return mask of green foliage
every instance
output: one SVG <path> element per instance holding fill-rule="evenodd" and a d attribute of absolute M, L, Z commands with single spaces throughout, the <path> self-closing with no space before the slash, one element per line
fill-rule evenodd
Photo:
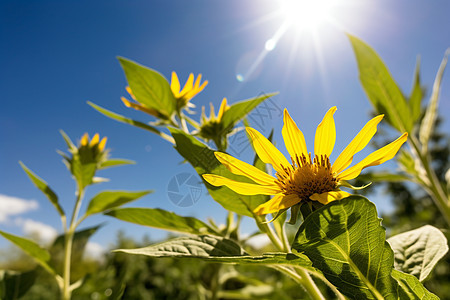
<path fill-rule="evenodd" d="M 221 164 L 219 162 L 214 155 L 214 151 L 207 146 L 191 136 L 178 129 L 171 129 L 172 135 L 176 143 L 175 148 L 181 156 L 185 158 L 195 169 L 200 176 L 204 174 L 215 174 L 227 177 L 228 178 L 239 178 L 240 181 L 243 177 L 233 174 Z M 228 210 L 243 215 L 252 217 L 254 208 L 266 201 L 266 197 L 264 195 L 246 196 L 238 194 L 226 187 L 216 187 L 204 182 L 212 198 Z"/>
<path fill-rule="evenodd" d="M 85 215 L 88 216 L 94 214 L 101 213 L 108 210 L 118 207 L 142 197 L 152 192 L 153 191 L 128 192 L 130 191 L 102 191 L 91 199 L 88 205 Z"/>
<path fill-rule="evenodd" d="M 393 278 L 397 280 L 398 283 L 401 288 L 398 291 L 398 299 L 414 299 L 431 300 L 435 300 L 439 299 L 437 296 L 431 293 L 419 282 L 417 278 L 412 275 L 401 272 L 397 270 L 392 270 L 391 274 Z"/>
<path fill-rule="evenodd" d="M 394 261 L 393 252 L 385 241 L 385 230 L 380 224 L 374 205 L 363 197 L 354 196 L 343 200 L 333 202 L 309 215 L 299 229 L 292 248 L 310 258 L 314 266 L 322 271 L 327 279 L 339 289 L 345 295 L 350 297 L 370 299 L 396 299 L 397 282 L 390 276 Z"/>
<path fill-rule="evenodd" d="M 1 231 L 0 230 L 0 235 L 7 239 L 26 253 L 30 256 L 50 273 L 54 274 L 55 272 L 48 264 L 51 257 L 49 252 L 45 249 L 40 246 L 36 243 L 28 239 L 24 238 Z"/>
<path fill-rule="evenodd" d="M 159 114 L 160 118 L 170 119 L 176 108 L 176 100 L 171 91 L 170 86 L 166 78 L 156 71 L 136 63 L 122 57 L 118 57 L 119 61 L 125 73 L 129 85 L 137 101 L 146 107 L 156 110 Z"/>
<path fill-rule="evenodd" d="M 19 162 L 19 163 L 30 179 L 37 188 L 42 191 L 54 206 L 60 215 L 63 216 L 65 215 L 63 208 L 59 205 L 58 198 L 54 191 L 50 188 L 46 182 L 35 174 L 21 162 Z"/>
<path fill-rule="evenodd" d="M 229 109 L 224 112 L 222 119 L 222 126 L 224 130 L 231 131 L 237 123 L 241 121 L 244 118 L 254 109 L 261 103 L 267 99 L 277 94 L 278 93 L 270 93 L 268 94 L 264 94 L 260 96 L 238 102 L 232 104 Z"/>
<path fill-rule="evenodd" d="M 413 121 L 411 113 L 411 109 L 400 89 L 392 77 L 388 69 L 375 51 L 365 43 L 352 35 L 348 35 L 355 53 L 358 64 L 360 80 L 365 91 L 368 97 L 378 114 L 385 114 L 385 120 L 395 128 L 401 132 L 411 132 L 413 125 Z M 417 103 L 413 103 L 415 111 L 417 108 Z"/>
<path fill-rule="evenodd" d="M 448 58 L 447 57 L 448 53 L 447 52 L 442 61 L 437 74 L 433 87 L 432 94 L 420 127 L 419 136 L 420 141 L 423 147 L 422 149 L 423 153 L 427 153 L 428 143 L 434 129 L 437 117 L 438 109 L 438 102 L 442 79 L 447 62 Z"/>
<path fill-rule="evenodd" d="M 87 103 L 96 110 L 106 116 L 114 120 L 134 126 L 139 128 L 144 129 L 156 134 L 169 141 L 173 143 L 173 139 L 153 126 L 144 123 L 139 121 L 134 120 L 113 112 L 104 108 L 93 103 L 88 101 Z"/>
<path fill-rule="evenodd" d="M 420 228 L 393 236 L 387 240 L 394 251 L 395 255 L 395 268 L 404 272 L 415 276 L 422 282 L 428 278 L 432 270 L 440 259 L 448 252 L 447 240 L 441 231 L 430 225 L 427 225 Z"/>
<path fill-rule="evenodd" d="M 141 225 L 173 231 L 199 235 L 204 234 L 218 234 L 217 231 L 205 223 L 193 217 L 183 217 L 171 212 L 160 209 L 142 208 L 122 208 L 118 209 L 114 209 L 105 213 L 105 214 L 116 218 L 125 221 Z"/>
<path fill-rule="evenodd" d="M 35 282 L 37 275 L 36 270 L 32 270 L 25 272 L 21 273 L 12 271 L 0 271 L 0 299 L 15 300 L 20 298 L 26 294 Z"/>

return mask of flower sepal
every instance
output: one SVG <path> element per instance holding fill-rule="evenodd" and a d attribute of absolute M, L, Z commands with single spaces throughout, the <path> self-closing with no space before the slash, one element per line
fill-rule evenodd
<path fill-rule="evenodd" d="M 372 184 L 372 182 L 370 182 L 362 186 L 358 187 L 352 185 L 346 181 L 344 180 L 343 180 L 339 182 L 337 186 L 338 188 L 341 187 L 345 187 L 354 190 L 361 190 L 366 188 Z"/>

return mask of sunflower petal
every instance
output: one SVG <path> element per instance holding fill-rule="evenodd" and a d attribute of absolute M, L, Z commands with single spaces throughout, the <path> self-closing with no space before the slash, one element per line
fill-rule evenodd
<path fill-rule="evenodd" d="M 228 99 L 224 98 L 223 99 L 221 103 L 217 117 L 218 122 L 220 122 L 225 111 L 228 109 L 227 100 Z"/>
<path fill-rule="evenodd" d="M 310 199 L 313 200 L 317 201 L 325 205 L 333 201 L 342 199 L 352 195 L 344 191 L 338 191 L 333 191 L 322 193 L 320 194 L 316 193 L 310 196 Z"/>
<path fill-rule="evenodd" d="M 89 147 L 92 147 L 99 143 L 99 135 L 97 132 L 92 138 L 89 145 L 91 146 Z"/>
<path fill-rule="evenodd" d="M 282 166 L 288 167 L 290 164 L 284 156 L 271 142 L 255 129 L 248 127 L 247 126 L 246 130 L 250 137 L 252 141 L 253 146 L 257 154 L 262 161 L 266 163 L 270 163 L 277 172 L 282 172 L 283 170 Z"/>
<path fill-rule="evenodd" d="M 287 149 L 291 157 L 295 159 L 298 155 L 300 158 L 303 154 L 308 158 L 308 154 L 304 136 L 288 113 L 287 108 L 284 111 L 284 125 L 282 131 L 283 138 Z"/>
<path fill-rule="evenodd" d="M 321 123 L 318 125 L 315 136 L 314 149 L 314 153 L 318 156 L 325 155 L 329 157 L 333 150 L 336 138 L 335 122 L 334 121 L 333 115 L 337 109 L 335 106 L 330 108 L 324 117 Z"/>
<path fill-rule="evenodd" d="M 248 183 L 239 182 L 234 180 L 217 175 L 211 174 L 205 174 L 201 176 L 209 183 L 214 186 L 226 186 L 232 190 L 239 194 L 246 195 L 272 195 L 276 194 L 280 192 L 280 188 L 276 185 L 268 186 L 261 185 Z"/>
<path fill-rule="evenodd" d="M 256 208 L 255 208 L 253 212 L 257 215 L 264 215 L 272 213 L 274 213 L 283 209 L 286 209 L 300 202 L 301 200 L 297 195 L 293 194 L 289 195 L 285 195 L 281 193 L 275 195 L 272 199 L 260 205 Z"/>
<path fill-rule="evenodd" d="M 216 158 L 229 170 L 233 173 L 239 175 L 243 175 L 251 179 L 255 182 L 259 184 L 266 185 L 275 185 L 275 178 L 262 171 L 255 167 L 251 165 L 222 152 L 214 152 Z"/>
<path fill-rule="evenodd" d="M 188 93 L 193 89 L 194 77 L 193 73 L 190 73 L 190 74 L 186 83 L 183 88 L 180 92 L 180 96 L 178 97 L 183 97 L 184 95 Z"/>
<path fill-rule="evenodd" d="M 404 134 L 394 141 L 387 145 L 381 148 L 367 156 L 367 157 L 357 164 L 349 168 L 338 175 L 337 180 L 350 180 L 356 178 L 364 168 L 381 164 L 388 160 L 392 159 L 396 154 L 399 150 L 402 145 L 406 142 L 408 134 L 406 131 Z"/>
<path fill-rule="evenodd" d="M 180 91 L 180 85 L 178 77 L 176 73 L 177 72 L 172 72 L 171 83 L 171 89 L 174 96 L 178 98 Z"/>
<path fill-rule="evenodd" d="M 342 152 L 338 157 L 333 164 L 332 168 L 333 172 L 338 173 L 342 172 L 346 168 L 351 164 L 354 155 L 363 149 L 369 142 L 377 130 L 377 126 L 382 119 L 384 115 L 380 115 L 367 122 L 366 124 L 350 143 Z"/>

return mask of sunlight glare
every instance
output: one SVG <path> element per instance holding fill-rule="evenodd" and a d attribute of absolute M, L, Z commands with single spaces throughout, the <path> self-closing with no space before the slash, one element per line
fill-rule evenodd
<path fill-rule="evenodd" d="M 281 10 L 285 17 L 287 22 L 299 30 L 311 30 L 315 29 L 330 19 L 330 11 L 335 1 L 331 0 L 284 0 L 282 4 Z"/>

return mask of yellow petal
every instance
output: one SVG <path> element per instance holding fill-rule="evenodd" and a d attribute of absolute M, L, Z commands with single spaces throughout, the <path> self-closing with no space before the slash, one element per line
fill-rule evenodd
<path fill-rule="evenodd" d="M 96 133 L 91 140 L 90 145 L 91 147 L 97 144 L 98 144 L 99 140 L 99 135 L 100 134 Z"/>
<path fill-rule="evenodd" d="M 85 133 L 82 137 L 80 142 L 81 146 L 86 146 L 88 144 L 89 138 L 88 133 Z"/>
<path fill-rule="evenodd" d="M 194 77 L 193 73 L 190 73 L 190 74 L 186 83 L 184 87 L 181 91 L 179 97 L 183 97 L 186 94 L 193 89 Z"/>
<path fill-rule="evenodd" d="M 121 99 L 125 106 L 133 108 L 136 110 L 138 110 L 144 112 L 153 116 L 158 117 L 159 115 L 159 113 L 155 110 L 154 109 L 145 107 L 137 103 L 130 102 L 130 101 L 123 97 L 121 97 Z"/>
<path fill-rule="evenodd" d="M 369 142 L 377 130 L 377 126 L 382 119 L 384 115 L 380 115 L 367 122 L 366 124 L 356 136 L 350 143 L 342 152 L 333 164 L 332 168 L 333 172 L 338 173 L 342 172 L 346 168 L 351 164 L 354 155 L 363 149 Z"/>
<path fill-rule="evenodd" d="M 107 137 L 104 137 L 100 142 L 98 146 L 99 151 L 102 152 L 104 149 L 107 141 Z"/>
<path fill-rule="evenodd" d="M 309 197 L 312 201 L 313 200 L 317 201 L 325 205 L 333 201 L 342 199 L 352 195 L 344 191 L 338 191 L 332 191 L 319 194 L 314 194 Z"/>
<path fill-rule="evenodd" d="M 300 202 L 301 200 L 298 196 L 294 194 L 290 195 L 285 195 L 280 193 L 280 194 L 275 195 L 272 199 L 258 206 L 253 212 L 257 215 L 266 215 L 266 214 L 278 212 L 280 210 L 288 208 Z"/>
<path fill-rule="evenodd" d="M 136 99 L 130 87 L 128 86 L 126 86 L 125 90 L 126 88 L 126 90 L 129 94 L 133 100 L 137 100 Z"/>
<path fill-rule="evenodd" d="M 176 73 L 177 72 L 172 72 L 171 83 L 171 88 L 172 92 L 176 98 L 178 98 L 180 91 L 180 85 L 178 77 Z"/>
<path fill-rule="evenodd" d="M 405 143 L 407 139 L 408 133 L 405 132 L 404 134 L 394 141 L 369 155 L 367 157 L 357 164 L 344 171 L 338 175 L 337 180 L 350 180 L 356 178 L 364 168 L 381 164 L 388 160 L 392 159 L 396 154 L 399 150 L 401 146 Z"/>
<path fill-rule="evenodd" d="M 215 120 L 215 118 L 214 107 L 212 103 L 210 101 L 210 120 Z"/>
<path fill-rule="evenodd" d="M 255 167 L 251 165 L 222 152 L 214 152 L 216 158 L 229 170 L 233 173 L 239 175 L 243 175 L 251 179 L 255 182 L 259 184 L 266 185 L 275 185 L 275 178 L 262 171 Z"/>
<path fill-rule="evenodd" d="M 331 107 L 328 111 L 319 125 L 316 131 L 315 137 L 314 150 L 315 155 L 319 156 L 324 155 L 329 157 L 333 150 L 336 138 L 335 122 L 334 121 L 333 115 L 337 109 L 336 107 Z"/>
<path fill-rule="evenodd" d="M 270 186 L 266 186 L 255 184 L 239 182 L 234 180 L 217 175 L 211 174 L 205 174 L 201 176 L 209 183 L 214 186 L 226 186 L 232 190 L 239 194 L 246 195 L 273 195 L 279 193 L 280 191 L 279 187 L 275 185 Z"/>
<path fill-rule="evenodd" d="M 291 157 L 295 159 L 297 154 L 300 158 L 303 154 L 308 158 L 308 154 L 304 136 L 290 116 L 287 110 L 285 108 L 284 113 L 284 125 L 282 131 L 283 138 L 287 149 Z"/>
<path fill-rule="evenodd" d="M 283 168 L 280 166 L 288 167 L 290 164 L 284 156 L 271 142 L 255 129 L 248 127 L 246 129 L 252 141 L 253 146 L 257 154 L 262 161 L 266 163 L 270 163 L 277 172 L 283 172 Z"/>
<path fill-rule="evenodd" d="M 224 113 L 227 109 L 227 99 L 225 98 L 224 97 L 221 103 L 221 107 L 220 105 L 219 111 L 217 117 L 217 119 L 220 123 L 220 119 L 221 120 Z"/>

